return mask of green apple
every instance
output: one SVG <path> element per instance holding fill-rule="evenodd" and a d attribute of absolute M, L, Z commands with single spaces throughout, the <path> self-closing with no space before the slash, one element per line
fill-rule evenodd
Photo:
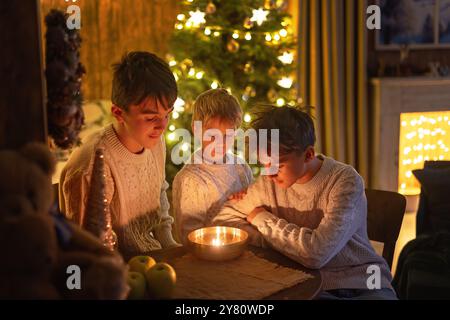
<path fill-rule="evenodd" d="M 176 273 L 172 266 L 168 265 L 170 264 L 159 262 L 161 263 L 156 263 L 153 267 L 148 270 L 146 274 L 147 284 L 148 291 L 151 298 L 158 299 L 169 299 L 172 295 L 175 287 L 176 281 Z"/>
<path fill-rule="evenodd" d="M 138 272 L 129 271 L 127 275 L 127 282 L 130 288 L 130 291 L 128 297 L 129 300 L 141 300 L 145 299 L 146 295 L 146 281 L 145 276 Z"/>
<path fill-rule="evenodd" d="M 145 276 L 146 272 L 152 267 L 156 264 L 156 262 L 152 257 L 142 255 L 144 256 L 136 256 L 130 259 L 128 263 L 129 266 L 129 270 L 135 272 L 139 272 L 143 275 Z"/>

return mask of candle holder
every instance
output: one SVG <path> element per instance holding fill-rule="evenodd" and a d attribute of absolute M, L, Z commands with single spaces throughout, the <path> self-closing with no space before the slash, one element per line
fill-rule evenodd
<path fill-rule="evenodd" d="M 216 226 L 218 227 L 209 227 L 198 229 L 188 234 L 188 241 L 190 250 L 199 258 L 212 261 L 224 261 L 234 259 L 240 256 L 244 251 L 247 245 L 248 239 L 248 233 L 242 229 L 230 227 Z"/>

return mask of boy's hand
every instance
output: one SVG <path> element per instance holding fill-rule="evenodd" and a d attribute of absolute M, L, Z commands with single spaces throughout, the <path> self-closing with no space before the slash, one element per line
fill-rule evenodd
<path fill-rule="evenodd" d="M 228 200 L 242 200 L 245 196 L 247 193 L 247 189 L 244 189 L 240 191 L 230 195 L 228 198 Z"/>
<path fill-rule="evenodd" d="M 254 218 L 260 213 L 265 211 L 269 211 L 264 207 L 258 207 L 254 209 L 253 209 L 247 217 L 246 219 L 250 224 Z"/>

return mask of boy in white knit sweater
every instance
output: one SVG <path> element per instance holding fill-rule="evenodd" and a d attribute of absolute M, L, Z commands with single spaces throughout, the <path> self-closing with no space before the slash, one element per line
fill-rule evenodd
<path fill-rule="evenodd" d="M 73 152 L 60 177 L 60 207 L 66 216 L 83 226 L 90 212 L 86 212 L 86 203 L 89 192 L 95 151 L 99 148 L 104 149 L 106 187 L 105 194 L 112 217 L 112 226 L 118 237 L 118 245 L 120 252 L 128 256 L 140 254 L 153 250 L 177 245 L 171 234 L 173 219 L 168 213 L 169 205 L 166 194 L 168 185 L 165 179 L 165 147 L 163 135 L 177 95 L 177 87 L 173 74 L 165 62 L 153 54 L 146 52 L 132 52 L 125 55 L 120 63 L 115 65 L 112 88 L 112 113 L 116 121 L 110 125 L 88 137 L 80 148 Z"/>
<path fill-rule="evenodd" d="M 193 153 L 190 163 L 185 165 L 177 174 L 173 183 L 173 206 L 178 235 L 182 243 L 186 243 L 188 234 L 195 229 L 210 225 L 211 221 L 225 202 L 243 189 L 247 188 L 252 181 L 252 171 L 244 161 L 227 150 L 227 145 L 231 146 L 234 139 L 233 131 L 241 125 L 242 117 L 242 110 L 236 98 L 223 89 L 212 89 L 201 94 L 196 100 L 194 105 L 192 122 L 193 128 L 196 121 L 200 122 L 202 134 L 202 147 Z M 209 131 L 213 136 L 216 132 L 219 138 L 209 137 Z"/>
<path fill-rule="evenodd" d="M 278 170 L 265 176 L 260 176 L 255 183 L 248 188 L 246 196 L 240 201 L 227 203 L 213 221 L 214 225 L 229 225 L 244 228 L 249 231 L 252 244 L 259 245 L 266 243 L 283 254 L 310 268 L 321 270 L 323 281 L 322 292 L 319 298 L 326 299 L 397 299 L 392 287 L 390 270 L 384 259 L 376 254 L 369 241 L 367 233 L 367 206 L 363 180 L 352 167 L 322 155 L 316 155 L 314 150 L 315 134 L 313 121 L 308 114 L 292 107 L 269 107 L 255 116 L 252 125 L 255 130 L 268 129 L 279 129 L 279 143 L 273 145 L 269 144 L 261 154 L 270 155 L 274 148 L 278 148 L 279 157 L 265 161 L 265 167 L 277 166 Z M 374 280 L 371 270 L 378 270 Z"/>

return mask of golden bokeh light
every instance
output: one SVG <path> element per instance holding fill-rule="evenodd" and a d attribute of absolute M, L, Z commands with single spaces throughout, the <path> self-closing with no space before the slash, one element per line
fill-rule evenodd
<path fill-rule="evenodd" d="M 405 195 L 415 195 L 420 194 L 420 185 L 412 173 L 413 170 L 423 168 L 425 161 L 431 161 L 450 160 L 450 111 L 443 111 L 445 112 L 405 113 L 401 114 L 400 123 L 399 167 L 399 175 L 398 184 L 399 192 Z"/>

